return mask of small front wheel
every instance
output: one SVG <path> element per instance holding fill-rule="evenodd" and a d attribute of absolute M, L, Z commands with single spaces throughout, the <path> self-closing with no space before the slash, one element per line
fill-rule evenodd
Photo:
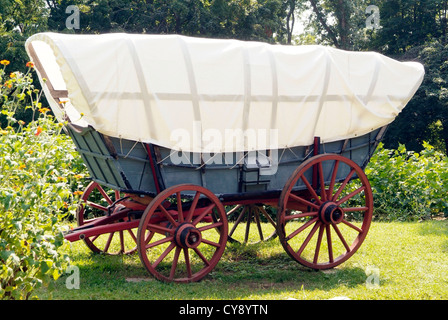
<path fill-rule="evenodd" d="M 151 274 L 160 280 L 170 282 L 191 282 L 198 281 L 212 271 L 219 261 L 224 251 L 228 236 L 228 228 L 226 214 L 224 207 L 217 197 L 210 191 L 200 186 L 186 184 L 171 187 L 159 193 L 147 207 L 140 221 L 137 237 L 138 241 L 138 250 L 142 263 Z"/>
<path fill-rule="evenodd" d="M 111 207 L 118 200 L 123 198 L 118 190 L 106 189 L 96 182 L 92 181 L 87 187 L 81 197 L 81 202 L 78 207 L 76 218 L 78 227 L 80 227 L 95 223 L 95 220 L 110 214 Z M 92 236 L 84 239 L 83 240 L 89 249 L 96 253 L 111 255 L 130 254 L 136 251 L 137 247 L 136 242 L 135 229 L 130 230 L 116 231 L 104 234 Z"/>

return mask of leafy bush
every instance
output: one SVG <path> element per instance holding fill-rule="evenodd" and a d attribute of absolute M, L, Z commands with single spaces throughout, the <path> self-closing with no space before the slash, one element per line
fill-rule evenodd
<path fill-rule="evenodd" d="M 438 152 L 428 143 L 423 142 L 423 150 L 419 153 L 406 150 L 405 145 L 400 145 L 397 150 L 384 149 L 382 143 L 370 161 L 365 171 L 373 189 L 375 205 L 375 218 L 381 220 L 391 220 L 410 221 L 429 218 L 440 213 L 448 214 L 448 201 L 447 197 L 448 187 L 448 160 L 446 156 Z"/>
<path fill-rule="evenodd" d="M 0 103 L 3 122 L 7 124 L 5 128 L 0 128 L 0 281 L 0 299 L 29 299 L 35 288 L 49 283 L 51 279 L 57 279 L 63 272 L 68 262 L 68 258 L 58 253 L 58 249 L 64 244 L 61 222 L 66 215 L 74 212 L 76 197 L 73 192 L 82 186 L 82 176 L 84 168 L 69 137 L 61 133 L 63 125 L 56 123 L 48 108 L 43 108 L 40 102 L 41 92 L 34 88 L 31 78 L 33 66 L 28 62 L 28 73 L 13 72 L 7 75 L 5 71 L 8 61 L 2 59 L 0 69 Z M 19 108 L 31 110 L 34 120 L 28 123 L 14 118 Z"/>

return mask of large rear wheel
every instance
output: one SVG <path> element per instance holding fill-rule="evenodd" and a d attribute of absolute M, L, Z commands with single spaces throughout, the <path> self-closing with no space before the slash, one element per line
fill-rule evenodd
<path fill-rule="evenodd" d="M 339 155 L 329 154 L 324 154 L 313 157 L 301 164 L 286 183 L 279 200 L 280 209 L 277 222 L 279 238 L 286 252 L 294 259 L 303 265 L 315 269 L 327 269 L 335 267 L 348 259 L 358 250 L 365 238 L 371 224 L 373 207 L 373 198 L 371 188 L 367 178 L 362 169 L 355 163 L 349 159 Z"/>

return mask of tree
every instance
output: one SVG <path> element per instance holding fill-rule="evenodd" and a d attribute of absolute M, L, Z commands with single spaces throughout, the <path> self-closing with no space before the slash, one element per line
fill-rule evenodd
<path fill-rule="evenodd" d="M 320 43 L 331 45 L 341 49 L 352 50 L 359 47 L 359 34 L 364 33 L 366 16 L 365 11 L 368 5 L 366 0 L 305 0 L 301 2 L 307 5 L 301 8 L 306 8 L 312 13 L 310 17 L 310 25 L 314 33 L 320 35 L 318 39 Z"/>
<path fill-rule="evenodd" d="M 429 142 L 440 151 L 447 153 L 448 149 L 448 44 L 444 44 L 437 40 L 435 41 L 409 50 L 406 54 L 401 57 L 404 60 L 417 60 L 425 65 L 426 73 L 425 77 L 421 86 L 414 97 L 392 125 L 386 138 L 385 145 L 390 148 L 396 148 L 399 143 L 406 145 L 409 150 L 420 151 L 424 141 Z"/>
<path fill-rule="evenodd" d="M 24 43 L 27 37 L 37 32 L 46 30 L 47 26 L 47 17 L 48 11 L 43 1 L 39 0 L 24 0 L 20 1 L 8 0 L 0 0 L 0 51 L 2 55 L 1 59 L 5 59 L 11 61 L 11 68 L 15 70 L 20 70 L 24 71 L 25 64 L 28 59 L 24 49 Z"/>
<path fill-rule="evenodd" d="M 48 1 L 50 9 L 49 26 L 52 30 L 62 31 L 66 30 L 65 23 L 65 8 L 69 5 L 76 5 L 80 7 L 81 15 L 81 29 L 73 32 L 87 33 L 122 32 L 168 34 L 180 34 L 192 36 L 204 36 L 224 38 L 235 38 L 245 40 L 256 40 L 274 42 L 274 34 L 282 34 L 282 0 L 261 0 L 257 1 L 245 0 L 174 0 L 170 1 L 160 0 L 147 1 L 107 0 L 92 1 L 82 0 L 63 0 L 61 1 Z"/>

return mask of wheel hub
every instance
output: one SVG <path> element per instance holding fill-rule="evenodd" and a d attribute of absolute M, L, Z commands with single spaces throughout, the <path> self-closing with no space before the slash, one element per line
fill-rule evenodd
<path fill-rule="evenodd" d="M 187 223 L 183 223 L 178 226 L 175 231 L 174 236 L 174 240 L 176 244 L 180 247 L 185 248 L 196 248 L 200 244 L 202 239 L 201 232 L 191 224 Z"/>
<path fill-rule="evenodd" d="M 336 203 L 329 201 L 328 202 L 324 202 L 321 206 L 319 210 L 319 217 L 322 222 L 326 224 L 337 224 L 341 222 L 343 220 L 344 216 L 344 212 Z"/>

